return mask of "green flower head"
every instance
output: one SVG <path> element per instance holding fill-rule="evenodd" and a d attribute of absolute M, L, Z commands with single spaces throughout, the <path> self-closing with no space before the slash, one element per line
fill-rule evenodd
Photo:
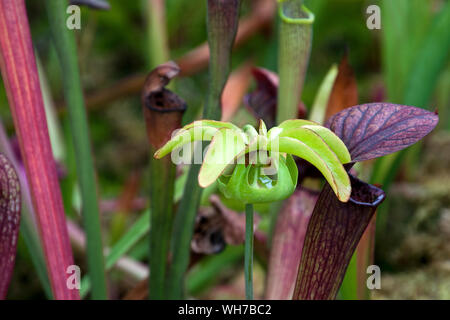
<path fill-rule="evenodd" d="M 204 157 L 198 178 L 200 186 L 206 187 L 217 181 L 220 190 L 226 197 L 238 200 L 244 203 L 258 203 L 275 201 L 287 198 L 295 190 L 298 174 L 297 167 L 292 157 L 294 155 L 307 160 L 321 172 L 332 188 L 339 200 L 344 202 L 348 201 L 351 191 L 350 181 L 343 164 L 351 161 L 350 155 L 345 145 L 332 131 L 311 121 L 297 119 L 286 121 L 268 131 L 261 119 L 258 132 L 252 125 L 246 125 L 241 129 L 232 123 L 208 120 L 202 120 L 196 121 L 184 127 L 179 131 L 161 148 L 155 153 L 154 157 L 160 159 L 174 150 L 196 141 L 211 141 Z"/>

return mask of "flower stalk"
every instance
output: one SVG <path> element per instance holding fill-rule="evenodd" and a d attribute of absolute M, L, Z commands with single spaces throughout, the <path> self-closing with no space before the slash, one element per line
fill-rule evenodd
<path fill-rule="evenodd" d="M 208 0 L 207 5 L 208 42 L 210 51 L 209 70 L 209 86 L 203 113 L 203 118 L 217 120 L 221 119 L 221 101 L 222 93 L 230 72 L 231 58 L 231 53 L 238 27 L 239 18 L 240 0 Z M 190 245 L 196 216 L 200 202 L 202 191 L 197 182 L 200 166 L 194 163 L 190 168 L 182 199 L 175 217 L 171 249 L 173 257 L 168 276 L 168 294 L 170 299 L 178 299 L 183 298 L 184 276 L 189 264 Z"/>
<path fill-rule="evenodd" d="M 245 284 L 246 300 L 253 300 L 253 248 L 254 238 L 253 231 L 254 227 L 253 222 L 253 204 L 246 204 L 245 209 L 246 220 L 245 225 L 245 239 L 244 264 Z"/>
<path fill-rule="evenodd" d="M 264 203 L 286 199 L 294 192 L 298 178 L 298 171 L 292 155 L 300 157 L 308 161 L 322 173 L 330 184 L 333 191 L 337 197 L 336 201 L 348 202 L 351 191 L 350 181 L 342 163 L 349 163 L 351 159 L 347 149 L 341 140 L 328 129 L 310 121 L 297 119 L 285 121 L 278 126 L 268 129 L 261 119 L 258 132 L 252 125 L 246 125 L 241 129 L 232 123 L 209 120 L 199 120 L 185 126 L 180 130 L 163 146 L 155 153 L 154 158 L 159 159 L 184 146 L 190 146 L 193 141 L 211 141 L 197 178 L 200 186 L 205 188 L 217 181 L 218 188 L 226 198 L 246 204 L 245 253 L 244 263 L 246 295 L 247 299 L 253 299 L 252 271 L 253 261 L 253 204 Z"/>

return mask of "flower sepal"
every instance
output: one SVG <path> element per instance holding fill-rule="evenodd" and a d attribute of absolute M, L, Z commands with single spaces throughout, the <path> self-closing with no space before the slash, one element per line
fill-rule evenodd
<path fill-rule="evenodd" d="M 277 162 L 277 166 L 276 173 L 272 175 L 267 174 L 267 166 L 256 164 L 249 164 L 241 163 L 237 164 L 230 175 L 225 174 L 221 175 L 217 181 L 219 189 L 225 197 L 246 203 L 253 203 L 251 204 L 271 202 L 285 199 L 293 193 L 296 187 L 298 175 L 297 167 L 291 155 L 283 156 L 277 153 L 276 155 L 271 155 L 271 161 Z"/>

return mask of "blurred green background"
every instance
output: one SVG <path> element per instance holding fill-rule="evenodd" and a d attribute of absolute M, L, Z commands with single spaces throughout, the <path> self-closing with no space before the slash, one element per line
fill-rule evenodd
<path fill-rule="evenodd" d="M 373 298 L 429 298 L 450 299 L 450 138 L 449 99 L 450 77 L 449 49 L 450 29 L 449 4 L 443 0 L 397 0 L 393 1 L 361 0 L 311 0 L 304 3 L 315 13 L 313 44 L 302 99 L 307 107 L 311 106 L 321 81 L 332 64 L 338 64 L 346 52 L 357 79 L 360 103 L 383 101 L 417 105 L 440 113 L 440 126 L 419 146 L 409 149 L 394 170 L 374 177 L 372 182 L 383 184 L 389 180 L 393 180 L 387 200 L 379 210 L 375 261 L 382 269 L 382 289 L 375 292 Z M 147 141 L 138 91 L 90 108 L 88 112 L 92 146 L 103 205 L 102 221 L 105 244 L 113 244 L 146 206 L 148 153 Z M 81 30 L 76 30 L 82 82 L 86 97 L 135 75 L 148 73 L 152 65 L 151 56 L 152 45 L 149 39 L 147 2 L 143 0 L 128 1 L 110 0 L 111 10 L 97 11 L 82 7 Z M 67 214 L 76 221 L 80 221 L 75 183 L 75 167 L 68 120 L 64 108 L 61 75 L 52 43 L 45 9 L 39 2 L 28 0 L 27 5 L 34 44 L 48 82 L 60 131 L 51 131 L 53 141 L 60 150 L 61 184 Z M 171 59 L 178 59 L 206 40 L 206 0 L 166 0 L 167 38 Z M 233 70 L 250 60 L 253 65 L 276 71 L 277 63 L 276 13 L 271 24 L 259 30 L 233 52 Z M 26 247 L 21 240 L 9 298 L 44 298 L 43 292 L 33 270 Z M 173 90 L 185 100 L 189 107 L 185 121 L 191 121 L 202 106 L 207 86 L 207 70 L 203 69 L 190 76 L 176 79 Z M 215 280 L 194 278 L 191 283 L 196 297 L 223 297 L 209 289 Z M 381 7 L 381 30 L 369 30 L 366 26 L 366 7 L 374 3 Z M 15 136 L 4 88 L 0 85 L 0 116 L 10 135 Z M 145 239 L 133 249 L 129 255 L 145 262 L 147 248 Z M 230 279 L 237 260 L 229 259 L 217 279 Z M 246 17 L 260 4 L 257 0 L 243 0 L 241 16 Z M 445 12 L 446 33 L 436 35 L 434 23 Z M 123 280 L 119 270 L 110 275 L 113 280 L 122 279 L 124 289 L 137 280 Z M 130 204 L 129 195 L 142 201 L 140 205 Z M 237 113 L 244 117 L 247 111 L 243 109 Z M 119 285 L 116 295 L 124 293 Z M 85 263 L 77 255 L 80 264 Z"/>

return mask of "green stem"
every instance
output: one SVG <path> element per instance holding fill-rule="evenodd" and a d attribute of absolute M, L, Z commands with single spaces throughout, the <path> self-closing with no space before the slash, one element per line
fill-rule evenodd
<path fill-rule="evenodd" d="M 160 300 L 165 298 L 165 284 L 166 280 L 167 261 L 173 218 L 173 200 L 175 176 L 175 168 L 170 157 L 159 160 L 151 159 L 150 164 L 151 185 L 150 196 L 150 208 L 151 212 L 150 225 L 156 226 L 150 230 L 150 260 L 149 265 L 150 269 L 149 284 L 149 298 Z"/>
<path fill-rule="evenodd" d="M 210 50 L 209 77 L 209 85 L 203 115 L 204 119 L 221 120 L 221 96 L 230 72 L 232 46 L 237 32 L 240 4 L 240 0 L 220 1 L 208 0 L 207 20 L 208 26 L 208 42 Z M 198 176 L 200 169 L 200 165 L 194 163 L 190 168 L 182 199 L 175 217 L 171 246 L 172 260 L 168 274 L 167 286 L 169 299 L 182 299 L 184 289 L 184 275 L 188 267 L 190 252 L 190 244 L 192 237 L 195 220 L 200 202 L 202 190 L 198 184 Z"/>
<path fill-rule="evenodd" d="M 66 10 L 69 2 L 62 0 L 46 0 L 46 6 L 52 35 L 61 66 L 63 78 L 64 94 L 66 99 L 74 144 L 78 175 L 83 206 L 83 222 L 87 240 L 87 258 L 88 270 L 92 283 L 92 299 L 107 299 L 107 294 L 103 252 L 95 176 L 94 168 L 89 137 L 89 132 L 80 79 L 77 57 L 77 49 L 75 41 L 74 32 L 68 29 L 66 25 Z"/>
<path fill-rule="evenodd" d="M 177 213 L 175 217 L 173 232 L 172 237 L 171 250 L 173 258 L 169 270 L 167 281 L 167 295 L 168 299 L 180 299 L 183 297 L 184 285 L 184 275 L 188 267 L 190 254 L 190 244 L 194 227 L 195 219 L 200 201 L 202 190 L 198 185 L 197 179 L 200 168 L 199 164 L 193 164 L 189 170 L 188 177 L 184 191 L 184 195 L 179 205 Z"/>
<path fill-rule="evenodd" d="M 150 69 L 153 69 L 159 65 L 169 60 L 169 50 L 167 42 L 167 35 L 165 17 L 165 0 L 145 0 L 147 4 L 147 9 L 148 37 L 149 57 Z"/>
<path fill-rule="evenodd" d="M 244 248 L 241 246 L 227 246 L 225 250 L 219 254 L 210 255 L 204 259 L 190 271 L 187 280 L 186 290 L 190 295 L 197 296 L 206 291 L 222 280 L 217 275 L 224 271 L 234 267 L 240 265 L 244 254 Z"/>
<path fill-rule="evenodd" d="M 150 224 L 159 227 L 153 228 L 150 232 L 150 259 L 149 266 L 150 270 L 149 281 L 149 299 L 160 300 L 165 299 L 165 294 L 167 263 L 173 219 L 173 202 L 175 175 L 175 167 L 169 159 L 157 160 L 151 157 L 150 162 L 151 187 L 150 192 L 150 203 L 151 211 Z M 149 57 L 150 69 L 154 69 L 159 65 L 168 61 L 170 54 L 167 41 L 167 35 L 165 17 L 165 1 L 161 0 L 145 0 L 146 4 Z M 173 82 L 170 82 L 167 87 L 173 86 Z M 156 151 L 152 150 L 151 155 Z"/>
<path fill-rule="evenodd" d="M 253 245 L 254 241 L 253 228 L 253 204 L 246 204 L 245 209 L 246 218 L 245 233 L 245 246 L 244 261 L 245 284 L 246 300 L 253 300 Z"/>
<path fill-rule="evenodd" d="M 312 24 L 314 20 L 314 15 L 305 7 L 301 5 L 302 0 L 278 0 L 279 4 L 279 14 L 280 18 L 279 37 L 278 67 L 279 81 L 278 96 L 277 119 L 277 124 L 285 120 L 297 118 L 299 104 L 304 80 L 306 73 L 310 52 L 312 35 Z"/>
<path fill-rule="evenodd" d="M 240 0 L 217 1 L 213 0 L 207 0 L 207 21 L 208 43 L 210 51 L 209 66 L 209 84 L 204 112 L 204 118 L 211 119 L 220 120 L 221 116 L 221 101 L 222 93 L 229 75 L 231 67 L 231 52 L 237 30 L 240 5 Z"/>

